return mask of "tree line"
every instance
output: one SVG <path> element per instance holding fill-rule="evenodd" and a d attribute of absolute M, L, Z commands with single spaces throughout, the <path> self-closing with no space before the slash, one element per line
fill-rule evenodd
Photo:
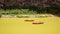
<path fill-rule="evenodd" d="M 56 12 L 60 13 L 60 0 L 0 0 L 0 8 L 5 9 L 3 10 L 10 9 L 14 8 L 13 9 L 15 8 L 20 8 L 18 9 L 22 8 L 25 9 L 23 8 L 28 8 L 28 9 L 37 11 L 37 13 L 58 13 Z"/>

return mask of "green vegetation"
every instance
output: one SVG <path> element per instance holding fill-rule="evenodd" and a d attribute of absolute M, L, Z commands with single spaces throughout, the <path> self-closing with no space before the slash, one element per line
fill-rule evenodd
<path fill-rule="evenodd" d="M 19 15 L 30 14 L 28 15 L 33 14 L 48 14 L 46 13 L 53 14 L 59 16 L 60 16 L 60 7 L 59 7 L 55 5 L 50 5 L 49 7 L 37 6 L 39 7 L 31 6 L 25 6 L 20 8 L 15 6 L 11 7 L 5 7 L 5 9 L 0 9 L 0 15 Z"/>
<path fill-rule="evenodd" d="M 11 14 L 9 15 L 13 14 L 15 15 L 18 14 L 36 14 L 36 11 L 31 10 L 31 11 L 28 9 L 13 9 L 3 10 L 1 9 L 0 11 L 0 15 L 7 15 Z"/>
<path fill-rule="evenodd" d="M 1 9 L 0 10 L 0 15 L 4 14 L 2 15 L 6 15 L 10 14 L 8 15 L 15 14 L 13 15 L 22 14 L 43 14 L 48 13 L 60 16 L 60 1 L 58 0 L 46 0 L 48 1 L 44 0 L 21 0 L 23 1 L 15 0 L 4 0 L 2 3 L 2 0 L 1 0 L 0 4 L 0 8 L 3 8 Z M 4 9 L 4 10 L 3 11 L 3 9 Z"/>

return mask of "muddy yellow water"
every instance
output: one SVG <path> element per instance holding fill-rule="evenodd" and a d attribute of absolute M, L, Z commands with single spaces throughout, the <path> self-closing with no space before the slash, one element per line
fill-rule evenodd
<path fill-rule="evenodd" d="M 0 18 L 0 34 L 60 34 L 60 18 Z M 40 22 L 44 22 L 44 24 L 32 24 L 33 22 L 27 22 L 23 20 L 34 20 L 34 22 Z"/>

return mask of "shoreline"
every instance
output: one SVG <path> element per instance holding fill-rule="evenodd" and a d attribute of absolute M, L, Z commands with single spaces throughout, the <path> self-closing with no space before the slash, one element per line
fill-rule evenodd
<path fill-rule="evenodd" d="M 46 14 L 42 14 L 40 15 L 1 15 L 0 18 L 42 18 L 53 17 L 57 17 L 57 16 L 49 14 L 44 15 Z"/>

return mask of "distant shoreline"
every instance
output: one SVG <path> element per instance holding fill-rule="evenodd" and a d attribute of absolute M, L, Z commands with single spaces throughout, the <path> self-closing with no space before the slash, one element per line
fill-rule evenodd
<path fill-rule="evenodd" d="M 0 18 L 41 18 L 52 17 L 58 17 L 50 14 L 43 14 L 39 15 L 37 14 L 35 15 L 1 15 Z"/>

